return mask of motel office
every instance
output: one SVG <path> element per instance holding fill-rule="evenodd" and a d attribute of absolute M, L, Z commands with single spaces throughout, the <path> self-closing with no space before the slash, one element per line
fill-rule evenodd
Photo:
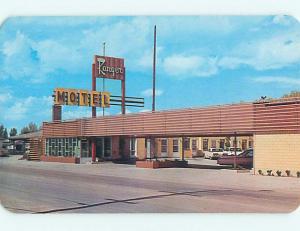
<path fill-rule="evenodd" d="M 279 170 L 283 172 L 288 169 L 295 175 L 300 169 L 300 98 L 290 98 L 256 102 L 183 109 L 160 111 L 79 119 L 68 121 L 60 121 L 44 122 L 42 128 L 41 147 L 40 159 L 46 161 L 56 161 L 77 163 L 91 160 L 92 142 L 96 143 L 96 158 L 101 159 L 118 159 L 124 157 L 136 157 L 140 159 L 160 157 L 170 157 L 174 158 L 191 157 L 197 155 L 197 150 L 205 150 L 211 147 L 222 147 L 229 140 L 231 147 L 234 135 L 238 137 L 237 145 L 243 149 L 254 147 L 254 169 L 256 173 L 260 170 L 265 171 L 271 169 L 275 171 Z"/>

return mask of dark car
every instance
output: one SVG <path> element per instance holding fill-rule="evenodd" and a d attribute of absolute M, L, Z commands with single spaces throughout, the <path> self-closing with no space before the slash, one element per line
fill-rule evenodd
<path fill-rule="evenodd" d="M 250 168 L 254 167 L 253 166 L 253 149 L 249 149 L 236 156 L 221 156 L 217 161 L 218 164 L 221 165 L 234 165 L 234 160 L 236 157 L 236 164 L 239 166 Z"/>

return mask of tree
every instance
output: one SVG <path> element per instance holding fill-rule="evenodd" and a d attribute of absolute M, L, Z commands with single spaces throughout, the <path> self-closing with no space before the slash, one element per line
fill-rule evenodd
<path fill-rule="evenodd" d="M 20 134 L 23 134 L 30 133 L 29 128 L 26 126 L 22 128 Z"/>
<path fill-rule="evenodd" d="M 291 91 L 291 92 L 282 96 L 282 98 L 298 97 L 300 97 L 300 91 Z"/>
<path fill-rule="evenodd" d="M 10 131 L 9 136 L 12 137 L 17 135 L 17 129 L 15 128 L 11 128 Z"/>
<path fill-rule="evenodd" d="M 7 139 L 8 137 L 8 133 L 6 128 L 5 127 L 3 134 L 3 138 Z"/>
<path fill-rule="evenodd" d="M 4 136 L 4 127 L 1 123 L 0 125 L 0 137 L 3 138 Z"/>
<path fill-rule="evenodd" d="M 28 127 L 30 132 L 34 132 L 38 131 L 38 127 L 35 123 L 31 122 L 32 123 L 29 123 Z"/>
<path fill-rule="evenodd" d="M 29 126 L 26 126 L 21 129 L 21 133 L 19 134 L 24 134 L 38 131 L 38 127 L 35 123 L 31 122 L 27 125 Z"/>

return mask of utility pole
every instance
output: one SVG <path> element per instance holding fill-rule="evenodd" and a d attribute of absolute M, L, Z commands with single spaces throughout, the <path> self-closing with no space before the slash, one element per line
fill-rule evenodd
<path fill-rule="evenodd" d="M 154 42 L 153 59 L 153 91 L 152 106 L 152 110 L 154 113 L 155 109 L 155 92 L 156 76 L 156 24 L 154 27 Z"/>
<path fill-rule="evenodd" d="M 106 43 L 104 41 L 103 43 L 103 56 L 105 56 L 105 47 Z M 102 80 L 103 78 L 103 93 L 105 90 L 105 79 L 103 76 Z M 103 106 L 103 118 L 105 114 L 105 109 Z"/>
<path fill-rule="evenodd" d="M 236 151 L 237 147 L 237 134 L 238 133 L 234 132 L 234 169 L 238 168 L 237 167 L 236 158 L 237 160 L 237 149 Z"/>
<path fill-rule="evenodd" d="M 156 69 L 156 24 L 154 27 L 154 41 L 153 58 L 153 89 L 152 106 L 152 112 L 156 111 L 155 110 L 155 91 Z M 156 150 L 155 144 L 156 146 L 155 138 L 151 138 L 150 140 L 151 144 L 150 146 L 152 147 L 153 153 L 154 158 L 157 158 L 156 154 Z"/>

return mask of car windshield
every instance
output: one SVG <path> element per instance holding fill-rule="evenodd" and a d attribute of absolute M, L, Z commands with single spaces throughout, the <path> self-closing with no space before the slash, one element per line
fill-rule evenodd
<path fill-rule="evenodd" d="M 211 152 L 223 152 L 223 149 L 219 148 L 211 148 Z"/>
<path fill-rule="evenodd" d="M 238 152 L 242 151 L 241 148 L 236 148 L 237 153 Z M 230 151 L 233 152 L 235 151 L 235 148 L 230 148 Z"/>
<path fill-rule="evenodd" d="M 247 150 L 239 154 L 238 156 L 252 157 L 253 157 L 253 150 L 251 149 L 249 150 Z"/>

